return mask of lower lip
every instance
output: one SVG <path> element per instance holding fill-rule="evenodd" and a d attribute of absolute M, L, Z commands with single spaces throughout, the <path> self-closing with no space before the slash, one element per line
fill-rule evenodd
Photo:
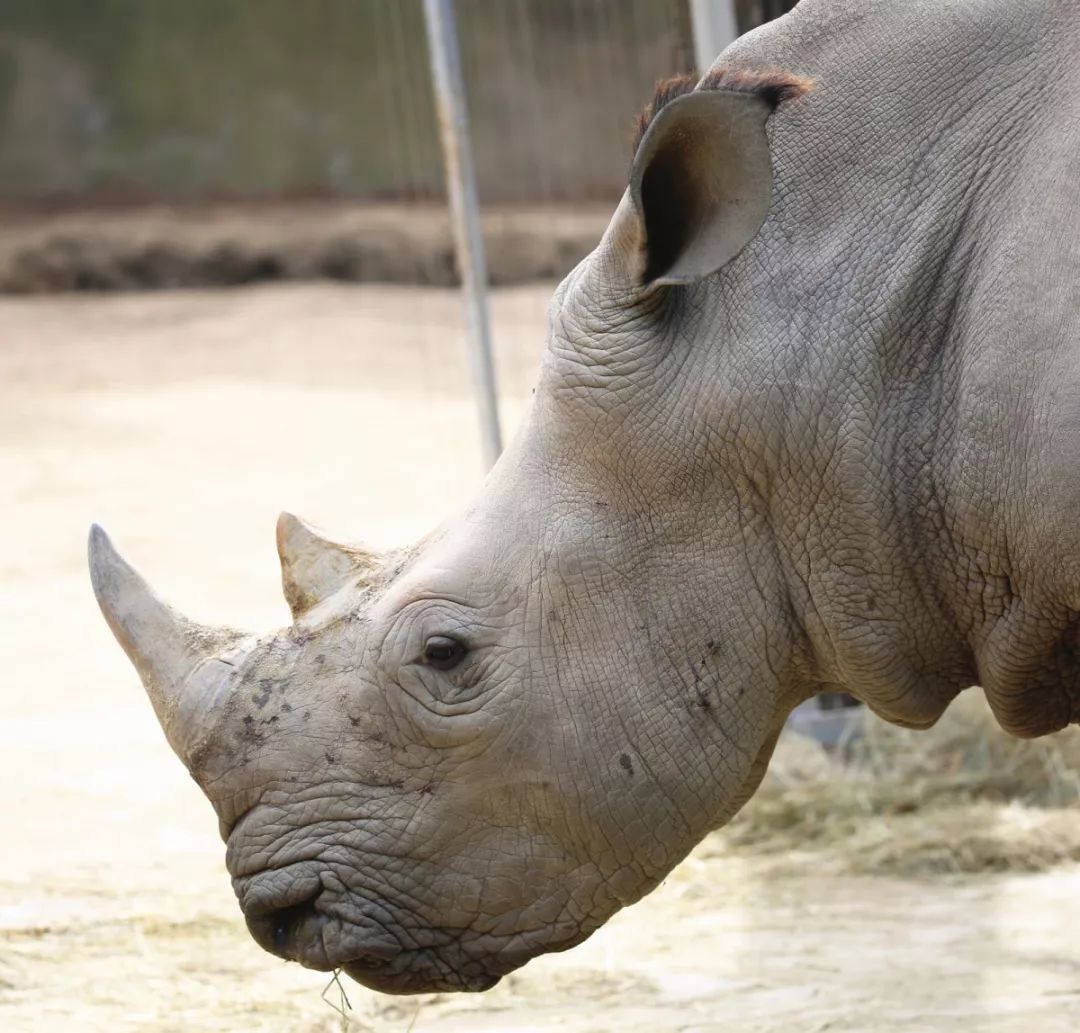
<path fill-rule="evenodd" d="M 458 985 L 449 985 L 441 981 L 425 982 L 423 974 L 413 971 L 389 971 L 377 962 L 373 965 L 361 960 L 342 965 L 342 970 L 355 981 L 379 992 L 397 994 L 413 994 L 461 991 L 472 992 L 482 992 L 492 989 L 500 980 L 500 976 L 486 976 L 474 977 Z"/>
<path fill-rule="evenodd" d="M 484 992 L 493 988 L 499 982 L 501 977 L 495 976 L 488 977 L 486 976 L 471 984 L 467 989 L 472 992 Z"/>

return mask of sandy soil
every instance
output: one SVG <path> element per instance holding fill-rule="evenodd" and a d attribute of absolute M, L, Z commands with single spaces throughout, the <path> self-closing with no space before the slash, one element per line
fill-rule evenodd
<path fill-rule="evenodd" d="M 0 299 L 0 471 L 5 549 L 0 557 L 0 650 L 3 674 L 0 775 L 5 794 L 0 842 L 0 1030 L 336 1030 L 341 1021 L 320 995 L 327 978 L 265 956 L 248 938 L 228 886 L 212 813 L 165 746 L 133 673 L 98 615 L 85 575 L 84 536 L 91 519 L 105 523 L 127 554 L 181 607 L 197 617 L 262 627 L 285 620 L 272 541 L 275 515 L 282 506 L 378 545 L 400 542 L 423 530 L 472 491 L 480 475 L 475 419 L 466 384 L 456 295 L 417 288 L 294 286 L 235 291 Z M 567 955 L 540 959 L 481 997 L 384 998 L 350 985 L 351 1029 L 384 1031 L 729 1030 L 751 1033 L 966 1029 L 996 1033 L 1062 1033 L 1080 1028 L 1080 869 L 1058 869 L 1041 875 L 917 880 L 825 877 L 810 866 L 795 875 L 724 854 L 714 836 L 655 894 Z M 542 340 L 546 288 L 498 291 L 494 308 L 507 424 L 518 419 Z"/>

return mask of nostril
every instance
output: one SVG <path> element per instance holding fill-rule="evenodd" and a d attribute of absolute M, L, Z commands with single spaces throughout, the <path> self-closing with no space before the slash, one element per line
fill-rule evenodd
<path fill-rule="evenodd" d="M 272 930 L 274 951 L 282 954 L 287 946 L 290 934 L 295 926 L 314 911 L 311 903 L 298 905 L 282 909 L 269 917 Z"/>
<path fill-rule="evenodd" d="M 296 954 L 298 936 L 306 921 L 317 914 L 315 904 L 318 894 L 305 901 L 268 911 L 260 915 L 248 915 L 247 920 L 249 928 L 256 939 L 264 948 L 282 957 L 290 958 Z"/>

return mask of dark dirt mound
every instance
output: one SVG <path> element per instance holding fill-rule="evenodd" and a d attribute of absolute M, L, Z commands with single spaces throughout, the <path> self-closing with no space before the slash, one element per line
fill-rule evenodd
<path fill-rule="evenodd" d="M 319 280 L 449 286 L 457 281 L 447 209 L 437 205 L 362 205 L 333 202 L 218 205 L 194 208 L 152 206 L 112 210 L 0 215 L 0 292 L 12 293 L 83 290 L 101 291 L 236 285 L 279 280 Z M 493 210 L 482 217 L 490 280 L 495 286 L 559 278 L 596 245 L 610 215 L 610 206 L 581 208 L 521 208 Z"/>

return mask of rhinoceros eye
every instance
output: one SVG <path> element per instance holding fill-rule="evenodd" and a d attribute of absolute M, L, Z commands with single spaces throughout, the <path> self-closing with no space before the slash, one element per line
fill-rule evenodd
<path fill-rule="evenodd" d="M 439 671 L 449 671 L 461 663 L 468 651 L 465 645 L 453 638 L 446 636 L 433 636 L 427 640 L 424 647 L 423 662 L 427 665 Z"/>

